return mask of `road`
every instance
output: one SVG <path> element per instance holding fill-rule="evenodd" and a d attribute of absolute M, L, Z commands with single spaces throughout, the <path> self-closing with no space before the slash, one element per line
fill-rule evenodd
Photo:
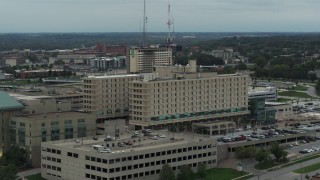
<path fill-rule="evenodd" d="M 313 86 L 309 86 L 307 91 L 306 92 L 307 94 L 311 96 L 316 98 L 320 98 L 316 93 L 315 87 Z"/>
<path fill-rule="evenodd" d="M 269 172 L 261 172 L 261 174 L 255 174 L 255 177 L 248 179 L 251 180 L 271 180 L 275 179 L 288 180 L 295 180 L 296 178 L 300 179 L 301 175 L 299 174 L 293 173 L 293 171 L 302 167 L 308 166 L 319 162 L 320 160 L 320 158 L 316 158 L 302 163 L 293 165 L 288 167 L 281 168 L 281 169 Z M 312 175 L 316 173 L 317 172 L 312 172 L 314 173 L 309 173 L 309 175 Z M 302 179 L 306 179 L 303 177 L 305 176 L 303 173 L 302 178 Z"/>

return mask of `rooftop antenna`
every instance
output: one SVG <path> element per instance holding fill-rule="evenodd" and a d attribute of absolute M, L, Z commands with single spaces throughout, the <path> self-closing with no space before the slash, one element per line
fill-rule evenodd
<path fill-rule="evenodd" d="M 173 37 L 171 35 L 171 26 L 173 26 L 173 32 L 174 32 L 174 23 L 173 18 L 171 12 L 171 7 L 170 0 L 168 0 L 168 22 L 167 22 L 169 34 L 168 32 L 167 44 L 168 42 L 169 46 L 172 42 L 173 44 Z"/>
<path fill-rule="evenodd" d="M 146 45 L 146 25 L 147 21 L 146 12 L 146 0 L 144 0 L 144 4 L 143 17 L 143 31 L 142 44 L 143 49 Z"/>

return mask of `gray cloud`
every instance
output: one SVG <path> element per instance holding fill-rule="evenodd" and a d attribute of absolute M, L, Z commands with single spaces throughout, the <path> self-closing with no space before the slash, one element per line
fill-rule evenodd
<path fill-rule="evenodd" d="M 139 31 L 141 28 L 143 0 L 50 0 L 46 1 L 42 0 L 0 0 L 0 32 L 108 32 L 114 32 Z M 320 31 L 320 19 L 318 18 L 319 0 L 203 0 L 199 1 L 191 0 L 171 0 L 172 4 L 172 9 L 175 20 L 175 29 L 178 31 Z M 167 11 L 167 0 L 147 0 L 148 31 L 166 31 Z"/>

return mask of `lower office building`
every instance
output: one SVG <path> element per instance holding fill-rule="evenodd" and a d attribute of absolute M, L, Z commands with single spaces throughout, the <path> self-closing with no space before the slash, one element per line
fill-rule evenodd
<path fill-rule="evenodd" d="M 40 167 L 41 163 L 41 155 L 40 157 L 41 149 L 41 142 L 62 140 L 83 137 L 88 136 L 92 136 L 96 134 L 96 129 L 95 116 L 91 114 L 78 112 L 62 112 L 58 113 L 36 114 L 18 116 L 12 117 L 10 123 L 9 130 L 10 140 L 10 144 L 21 147 L 25 149 L 27 154 L 27 162 L 34 167 Z"/>
<path fill-rule="evenodd" d="M 207 168 L 212 168 L 217 166 L 217 153 L 216 140 L 206 137 L 193 134 L 187 135 L 182 135 L 178 134 L 171 138 L 166 137 L 158 140 L 154 140 L 144 137 L 138 141 L 133 141 L 133 139 L 122 140 L 104 141 L 104 138 L 81 140 L 48 142 L 42 143 L 42 161 L 41 173 L 42 177 L 51 180 L 61 179 L 78 180 L 92 179 L 99 180 L 127 180 L 131 179 L 148 180 L 159 179 L 160 170 L 164 164 L 169 164 L 176 174 L 182 166 L 191 166 L 194 171 L 200 163 L 206 164 Z M 121 143 L 126 141 L 134 142 L 129 146 L 123 147 L 119 147 L 119 142 Z M 110 148 L 109 152 L 105 152 L 106 147 Z"/>

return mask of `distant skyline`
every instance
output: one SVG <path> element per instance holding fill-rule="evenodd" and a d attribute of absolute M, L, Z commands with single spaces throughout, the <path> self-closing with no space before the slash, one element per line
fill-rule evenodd
<path fill-rule="evenodd" d="M 175 23 L 175 31 L 180 32 L 320 32 L 320 21 L 319 14 L 320 0 L 202 0 L 198 1 L 192 0 L 170 0 Z M 38 32 L 138 32 L 142 31 L 143 11 L 143 0 L 50 0 L 46 1 L 42 0 L 0 0 L 0 33 L 12 33 L 19 32 L 23 33 Z M 147 28 L 147 32 L 167 32 L 167 27 L 166 23 L 168 18 L 167 11 L 168 0 L 146 0 L 148 21 Z"/>

